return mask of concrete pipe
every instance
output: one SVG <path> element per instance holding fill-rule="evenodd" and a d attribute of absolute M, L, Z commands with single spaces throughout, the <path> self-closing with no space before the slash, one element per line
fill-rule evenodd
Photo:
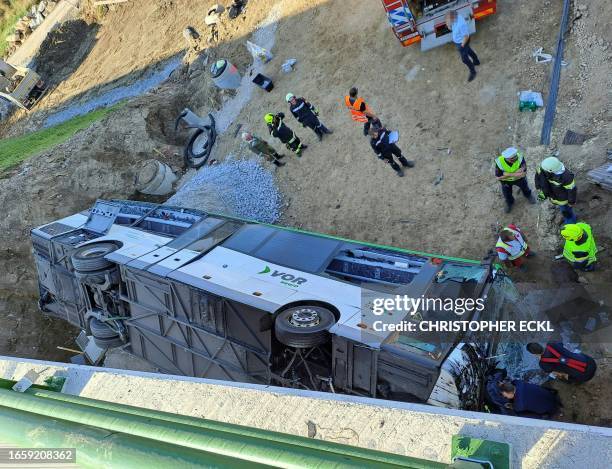
<path fill-rule="evenodd" d="M 136 187 L 139 192 L 152 195 L 166 195 L 172 192 L 172 184 L 178 179 L 169 166 L 156 160 L 152 159 L 144 162 L 137 176 Z"/>

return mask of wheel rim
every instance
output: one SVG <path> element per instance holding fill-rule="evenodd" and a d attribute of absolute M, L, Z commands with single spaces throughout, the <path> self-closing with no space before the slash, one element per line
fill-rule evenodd
<path fill-rule="evenodd" d="M 94 247 L 84 250 L 79 253 L 79 256 L 83 258 L 89 258 L 96 257 L 94 258 L 103 257 L 108 251 L 108 249 L 101 247 Z"/>
<path fill-rule="evenodd" d="M 293 311 L 289 317 L 289 323 L 295 327 L 306 328 L 317 326 L 320 322 L 321 318 L 317 311 L 310 308 L 301 308 Z"/>

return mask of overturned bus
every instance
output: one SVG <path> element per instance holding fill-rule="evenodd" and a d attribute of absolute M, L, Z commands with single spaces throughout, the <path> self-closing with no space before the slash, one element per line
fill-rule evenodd
<path fill-rule="evenodd" d="M 464 319 L 493 318 L 504 304 L 495 294 L 498 275 L 492 264 L 431 255 L 306 232 L 188 209 L 130 201 L 98 201 L 91 209 L 33 229 L 31 233 L 40 289 L 39 307 L 44 314 L 60 318 L 88 332 L 100 347 L 123 347 L 153 364 L 161 371 L 174 374 L 336 392 L 467 409 L 480 409 L 484 378 L 490 366 L 488 356 L 495 354 L 495 342 L 470 342 L 470 336 L 462 332 L 441 343 L 426 342 L 402 332 L 377 331 L 372 326 L 371 296 L 409 295 L 415 298 L 473 298 L 485 304 L 484 311 L 474 311 Z"/>

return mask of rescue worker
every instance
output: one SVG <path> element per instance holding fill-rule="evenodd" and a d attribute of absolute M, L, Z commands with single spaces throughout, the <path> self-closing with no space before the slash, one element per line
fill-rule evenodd
<path fill-rule="evenodd" d="M 563 227 L 561 231 L 561 235 L 565 240 L 563 251 L 563 255 L 568 262 L 575 268 L 585 271 L 591 271 L 595 268 L 597 249 L 594 237 L 591 228 L 588 224 L 581 222 L 573 224 L 568 224 Z"/>
<path fill-rule="evenodd" d="M 295 153 L 299 157 L 302 151 L 307 148 L 307 145 L 301 143 L 301 141 L 297 135 L 287 126 L 282 122 L 285 116 L 283 112 L 275 114 L 268 113 L 263 117 L 267 125 L 269 131 L 272 136 L 279 139 L 281 142 L 285 144 L 287 148 Z"/>
<path fill-rule="evenodd" d="M 512 193 L 514 186 L 518 186 L 531 205 L 536 203 L 528 184 L 526 176 L 527 173 L 526 162 L 521 152 L 516 147 L 509 147 L 503 151 L 501 155 L 496 158 L 495 174 L 496 179 L 500 181 L 502 191 L 506 204 L 505 212 L 510 213 L 515 200 Z"/>
<path fill-rule="evenodd" d="M 594 377 L 597 367 L 594 359 L 586 354 L 571 352 L 564 347 L 562 343 L 549 343 L 544 347 L 537 343 L 529 343 L 526 347 L 529 352 L 539 358 L 539 365 L 542 370 L 552 375 L 556 378 L 572 383 L 580 384 L 589 381 Z"/>
<path fill-rule="evenodd" d="M 264 140 L 248 132 L 244 132 L 242 135 L 242 139 L 247 143 L 250 150 L 254 153 L 265 158 L 266 160 L 271 162 L 278 167 L 286 165 L 285 163 L 280 161 L 285 155 L 280 154 L 270 145 Z"/>
<path fill-rule="evenodd" d="M 364 129 L 363 127 L 364 136 L 368 136 L 371 127 L 373 126 L 381 128 L 380 120 L 374 114 L 363 98 L 358 97 L 358 90 L 356 87 L 352 87 L 349 91 L 349 95 L 345 96 L 345 104 L 348 108 L 351 114 L 352 119 L 355 121 L 364 123 Z"/>
<path fill-rule="evenodd" d="M 564 224 L 575 224 L 577 219 L 572 207 L 576 203 L 577 193 L 574 176 L 563 164 L 558 158 L 552 156 L 543 160 L 537 169 L 535 177 L 535 186 L 538 193 L 538 199 L 542 201 L 548 199 L 561 210 L 564 220 Z"/>
<path fill-rule="evenodd" d="M 386 128 L 382 127 L 383 128 L 371 128 L 369 132 L 371 138 L 370 143 L 372 148 L 377 155 L 379 159 L 383 160 L 391 166 L 398 174 L 401 178 L 403 174 L 402 168 L 394 161 L 393 156 L 395 155 L 403 167 L 413 167 L 414 163 L 408 160 L 403 156 L 400 148 L 394 143 L 390 141 L 390 133 Z"/>
<path fill-rule="evenodd" d="M 316 108 L 302 97 L 298 98 L 290 92 L 286 96 L 286 100 L 294 117 L 301 123 L 303 127 L 307 127 L 312 129 L 318 137 L 321 142 L 324 134 L 330 134 L 334 133 L 321 123 L 318 117 L 318 112 Z"/>
<path fill-rule="evenodd" d="M 499 260 L 508 267 L 512 266 L 524 269 L 524 263 L 527 257 L 535 256 L 535 253 L 530 250 L 525 236 L 521 230 L 515 224 L 509 224 L 500 231 L 499 237 L 496 246 L 496 250 Z"/>
<path fill-rule="evenodd" d="M 556 391 L 520 380 L 504 380 L 497 383 L 501 396 L 507 401 L 502 412 L 519 416 L 541 418 L 551 418 L 556 415 L 559 409 L 560 402 Z"/>

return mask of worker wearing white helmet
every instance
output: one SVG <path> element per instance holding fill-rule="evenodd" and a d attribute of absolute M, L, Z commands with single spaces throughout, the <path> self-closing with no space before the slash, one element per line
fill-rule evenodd
<path fill-rule="evenodd" d="M 497 180 L 500 181 L 502 192 L 506 202 L 506 213 L 510 213 L 515 200 L 512 193 L 514 186 L 518 186 L 521 190 L 523 194 L 532 205 L 536 203 L 528 184 L 526 176 L 527 172 L 526 163 L 522 153 L 516 147 L 509 147 L 502 152 L 496 159 L 495 174 Z"/>
<path fill-rule="evenodd" d="M 305 127 L 311 128 L 317 135 L 320 141 L 322 139 L 324 134 L 331 134 L 333 132 L 323 125 L 319 119 L 317 109 L 303 98 L 299 98 L 289 92 L 286 96 L 286 100 L 294 117 Z"/>
<path fill-rule="evenodd" d="M 273 163 L 277 167 L 283 166 L 286 163 L 279 161 L 285 156 L 279 153 L 269 144 L 264 140 L 256 136 L 249 132 L 242 132 L 242 139 L 247 143 L 250 150 L 254 153 Z"/>
<path fill-rule="evenodd" d="M 538 200 L 544 200 L 549 199 L 552 204 L 559 207 L 564 219 L 564 224 L 575 224 L 577 219 L 572 207 L 576 203 L 577 195 L 577 191 L 573 173 L 566 169 L 562 162 L 556 157 L 552 156 L 543 160 L 536 171 L 535 180 L 535 185 L 538 192 Z"/>

